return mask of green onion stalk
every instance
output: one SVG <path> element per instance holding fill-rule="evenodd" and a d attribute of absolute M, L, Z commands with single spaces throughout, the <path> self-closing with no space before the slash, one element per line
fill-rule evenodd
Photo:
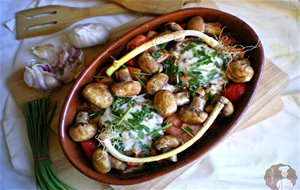
<path fill-rule="evenodd" d="M 52 163 L 49 158 L 49 138 L 50 124 L 53 118 L 55 108 L 56 104 L 52 107 L 50 107 L 50 102 L 48 98 L 42 98 L 31 101 L 24 103 L 24 110 L 28 136 L 34 160 L 34 167 L 36 180 L 37 184 L 41 190 L 69 190 L 73 189 L 66 184 L 57 177 Z"/>

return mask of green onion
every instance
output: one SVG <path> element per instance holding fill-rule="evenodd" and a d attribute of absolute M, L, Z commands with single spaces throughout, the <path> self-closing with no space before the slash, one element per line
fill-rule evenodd
<path fill-rule="evenodd" d="M 151 132 L 147 134 L 147 136 L 151 136 L 156 133 L 162 130 L 166 129 L 171 126 L 173 125 L 170 123 L 162 127 Z"/>
<path fill-rule="evenodd" d="M 161 56 L 162 55 L 158 52 L 155 52 L 155 51 L 151 53 L 151 56 L 154 58 L 160 58 Z"/>
<path fill-rule="evenodd" d="M 180 128 L 191 137 L 195 137 L 194 136 L 191 132 L 191 129 L 187 127 L 186 128 L 184 127 Z"/>
<path fill-rule="evenodd" d="M 41 190 L 69 190 L 73 189 L 66 184 L 62 181 L 56 176 L 54 168 L 49 158 L 49 138 L 50 124 L 52 120 L 56 104 L 51 109 L 49 99 L 45 98 L 42 98 L 27 102 L 24 105 L 24 110 L 28 136 L 34 160 L 35 160 L 34 166 L 36 181 L 38 185 Z"/>
<path fill-rule="evenodd" d="M 122 116 L 117 124 L 118 125 L 122 123 L 125 118 L 126 116 L 127 118 L 127 116 L 130 112 L 132 109 L 132 107 L 129 107 L 128 109 L 123 116 Z"/>

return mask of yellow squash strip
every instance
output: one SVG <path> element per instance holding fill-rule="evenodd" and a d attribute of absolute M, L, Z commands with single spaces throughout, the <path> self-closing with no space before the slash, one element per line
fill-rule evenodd
<path fill-rule="evenodd" d="M 114 60 L 113 65 L 108 68 L 106 72 L 108 76 L 110 76 L 125 63 L 139 54 L 154 46 L 174 40 L 188 36 L 193 36 L 198 37 L 206 43 L 213 48 L 217 48 L 221 47 L 221 44 L 217 41 L 211 37 L 201 32 L 194 30 L 180 30 L 182 31 L 178 31 L 159 36 L 150 40 L 150 41 L 146 42 L 143 44 L 137 47 L 127 54 L 120 59 L 118 60 Z"/>
<path fill-rule="evenodd" d="M 116 158 L 121 161 L 127 162 L 138 163 L 152 162 L 157 161 L 171 157 L 185 150 L 191 146 L 198 140 L 203 136 L 203 135 L 209 128 L 217 117 L 224 106 L 224 102 L 221 101 L 217 103 L 212 112 L 199 131 L 195 136 L 184 144 L 177 148 L 165 153 L 158 155 L 149 157 L 139 158 L 135 158 L 127 156 L 122 154 L 117 150 L 114 147 L 111 143 L 110 138 L 106 138 L 102 139 L 102 143 L 106 148 L 108 152 Z"/>

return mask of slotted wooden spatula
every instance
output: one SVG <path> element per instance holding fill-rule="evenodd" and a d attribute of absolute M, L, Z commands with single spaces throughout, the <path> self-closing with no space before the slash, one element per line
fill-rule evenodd
<path fill-rule="evenodd" d="M 82 19 L 96 16 L 113 14 L 130 12 L 129 10 L 113 3 L 110 3 L 94 7 L 80 8 L 61 6 L 56 5 L 50 6 L 40 7 L 23 11 L 16 13 L 16 35 L 17 39 L 21 39 L 38 36 L 54 33 L 59 31 L 71 24 Z"/>
<path fill-rule="evenodd" d="M 199 2 L 202 0 L 111 0 L 109 1 L 117 3 L 131 10 L 144 13 L 159 14 L 164 14 L 175 11 L 181 9 L 184 4 L 190 2 Z"/>

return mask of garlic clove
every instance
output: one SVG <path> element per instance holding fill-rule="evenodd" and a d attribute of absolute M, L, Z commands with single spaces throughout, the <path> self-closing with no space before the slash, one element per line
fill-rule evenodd
<path fill-rule="evenodd" d="M 106 43 L 107 40 L 109 36 L 109 32 L 107 28 L 102 24 L 98 23 L 86 23 L 88 24 L 83 24 L 75 26 L 71 32 L 69 34 L 69 38 L 72 45 L 77 48 L 85 48 Z"/>
<path fill-rule="evenodd" d="M 48 63 L 52 63 L 52 64 L 56 62 L 57 56 L 53 45 L 51 44 L 47 44 L 40 46 L 32 47 L 32 53 L 36 56 L 44 61 L 47 61 Z"/>

